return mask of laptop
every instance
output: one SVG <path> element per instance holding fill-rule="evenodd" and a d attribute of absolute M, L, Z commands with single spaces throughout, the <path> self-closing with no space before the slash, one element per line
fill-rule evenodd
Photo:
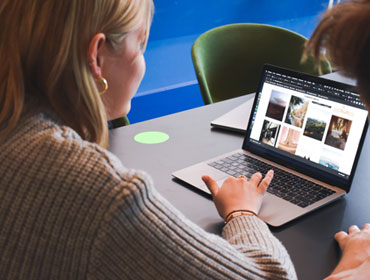
<path fill-rule="evenodd" d="M 254 101 L 255 93 L 248 94 L 249 99 L 245 102 L 230 111 L 215 119 L 210 123 L 213 127 L 230 130 L 232 131 L 239 132 L 244 134 L 246 131 L 249 119 L 250 112 L 251 112 Z"/>
<path fill-rule="evenodd" d="M 242 148 L 173 172 L 174 177 L 205 192 L 210 193 L 201 179 L 201 175 L 211 175 L 221 187 L 224 180 L 230 176 L 250 176 L 259 170 L 263 175 L 270 169 L 274 169 L 274 178 L 267 191 L 258 216 L 271 226 L 278 227 L 339 198 L 349 192 L 368 126 L 368 113 L 353 86 L 271 65 L 264 65 L 259 84 L 253 103 Z"/>
<path fill-rule="evenodd" d="M 211 121 L 210 124 L 213 127 L 232 131 L 237 132 L 244 134 L 246 131 L 249 119 L 249 117 L 254 100 L 255 93 L 247 94 L 248 100 L 243 103 L 235 108 L 224 114 Z M 334 80 L 351 85 L 356 86 L 356 81 L 350 78 L 344 76 L 339 72 L 334 72 L 321 76 L 327 79 Z"/>

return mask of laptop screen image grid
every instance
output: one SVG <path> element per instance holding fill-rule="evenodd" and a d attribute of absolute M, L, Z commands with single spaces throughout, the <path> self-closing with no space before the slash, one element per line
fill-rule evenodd
<path fill-rule="evenodd" d="M 207 164 L 229 175 L 236 177 L 243 175 L 249 178 L 256 172 L 260 172 L 265 175 L 269 169 L 274 169 L 274 178 L 266 192 L 268 192 L 275 195 L 296 205 L 304 208 L 334 193 L 334 191 L 283 170 L 245 154 L 239 152 L 229 156 Z"/>
<path fill-rule="evenodd" d="M 324 177 L 331 177 L 341 185 L 349 187 L 356 162 L 356 158 L 361 146 L 361 141 L 367 126 L 367 111 L 353 87 L 339 83 L 279 68 L 266 65 L 262 77 L 260 87 L 257 94 L 245 142 L 247 146 L 246 150 L 255 149 L 263 150 L 263 153 L 272 154 L 277 157 L 283 158 L 296 164 L 304 164 L 305 168 L 298 170 L 301 174 L 304 169 L 310 169 L 310 175 L 320 171 Z"/>

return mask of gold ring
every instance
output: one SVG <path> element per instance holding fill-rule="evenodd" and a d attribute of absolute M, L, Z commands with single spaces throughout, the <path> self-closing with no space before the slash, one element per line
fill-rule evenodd
<path fill-rule="evenodd" d="M 241 176 L 238 176 L 238 178 L 247 180 L 247 177 L 243 175 L 239 175 Z"/>

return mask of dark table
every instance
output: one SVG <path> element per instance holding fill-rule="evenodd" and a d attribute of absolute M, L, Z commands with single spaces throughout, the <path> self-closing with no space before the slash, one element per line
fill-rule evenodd
<path fill-rule="evenodd" d="M 181 211 L 191 220 L 208 232 L 220 234 L 223 226 L 223 221 L 218 215 L 210 196 L 202 193 L 173 179 L 170 173 L 174 171 L 221 154 L 240 148 L 243 140 L 243 135 L 228 131 L 211 128 L 209 123 L 214 119 L 234 108 L 251 97 L 244 96 L 159 118 L 116 129 L 110 132 L 110 151 L 119 157 L 125 166 L 146 171 L 151 175 L 159 192 Z M 340 250 L 333 238 L 334 234 L 341 230 L 347 230 L 353 223 L 361 226 L 365 223 L 370 221 L 370 170 L 368 166 L 370 157 L 370 139 L 367 135 L 351 190 L 345 197 L 331 204 L 278 228 L 270 228 L 274 235 L 285 245 L 294 263 L 299 279 L 322 279 L 332 271 L 340 258 Z M 134 141 L 134 135 L 146 131 L 158 131 L 167 133 L 170 137 L 169 141 L 159 144 L 141 144 Z"/>

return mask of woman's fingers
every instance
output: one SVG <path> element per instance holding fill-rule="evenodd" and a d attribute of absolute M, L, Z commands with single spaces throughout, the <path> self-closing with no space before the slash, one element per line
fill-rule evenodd
<path fill-rule="evenodd" d="M 338 243 L 342 250 L 343 250 L 344 247 L 348 239 L 351 238 L 351 235 L 354 234 L 361 232 L 361 231 L 357 225 L 354 225 L 350 226 L 347 233 L 343 231 L 341 231 L 335 234 L 334 238 Z M 370 224 L 368 223 L 367 223 L 363 225 L 362 230 L 370 230 Z"/>
<path fill-rule="evenodd" d="M 261 190 L 264 194 L 267 189 L 273 178 L 274 173 L 273 170 L 269 170 L 265 176 L 265 177 L 262 181 L 259 186 L 259 189 Z"/>
<path fill-rule="evenodd" d="M 350 226 L 348 231 L 350 235 L 351 234 L 356 233 L 356 232 L 360 232 L 360 230 L 357 225 L 354 225 Z"/>
<path fill-rule="evenodd" d="M 253 174 L 249 180 L 245 176 L 236 177 L 230 177 L 226 179 L 221 188 L 214 179 L 207 175 L 201 177 L 202 179 L 213 196 L 216 207 L 221 217 L 224 217 L 233 210 L 248 209 L 258 213 L 261 206 L 264 194 L 273 177 L 273 171 L 271 170 L 265 175 L 265 179 L 260 172 Z"/>
<path fill-rule="evenodd" d="M 257 187 L 262 178 L 262 174 L 260 172 L 256 172 L 258 173 L 253 174 L 250 179 L 249 181 L 251 185 L 255 186 Z"/>
<path fill-rule="evenodd" d="M 210 191 L 212 195 L 213 196 L 217 195 L 218 191 L 219 191 L 219 187 L 217 183 L 214 179 L 207 175 L 203 176 L 202 175 L 202 179 L 204 183 L 205 183 L 207 187 Z"/>
<path fill-rule="evenodd" d="M 365 223 L 362 228 L 364 230 L 370 230 L 370 224 L 369 223 Z"/>
<path fill-rule="evenodd" d="M 335 239 L 338 243 L 341 249 L 343 250 L 344 247 L 347 239 L 348 238 L 348 234 L 346 232 L 342 231 L 341 231 L 337 233 L 336 233 L 334 237 Z"/>
<path fill-rule="evenodd" d="M 336 233 L 334 237 L 335 239 L 338 243 L 342 240 L 348 236 L 349 235 L 345 232 L 343 231 L 339 231 L 341 232 Z"/>

